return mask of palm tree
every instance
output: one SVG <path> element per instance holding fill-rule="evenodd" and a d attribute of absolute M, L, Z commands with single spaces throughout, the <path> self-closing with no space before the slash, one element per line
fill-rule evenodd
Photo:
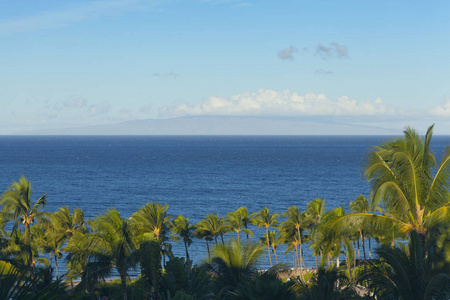
<path fill-rule="evenodd" d="M 1 250 L 2 254 L 6 260 L 13 261 L 18 264 L 27 267 L 33 275 L 35 265 L 38 259 L 36 259 L 39 255 L 39 246 L 34 239 L 32 240 L 29 239 L 23 230 L 17 229 L 12 232 L 8 240 L 6 240 L 5 244 Z M 32 228 L 31 226 L 30 232 Z"/>
<path fill-rule="evenodd" d="M 217 245 L 217 237 L 220 236 L 222 240 L 222 244 L 224 243 L 223 236 L 223 235 L 226 231 L 227 228 L 225 227 L 223 218 L 218 216 L 218 214 L 212 214 L 212 213 L 208 215 L 198 223 L 198 230 L 200 231 L 204 231 L 208 232 L 213 236 L 215 240 L 215 244 Z"/>
<path fill-rule="evenodd" d="M 86 233 L 87 231 L 83 212 L 81 209 L 77 208 L 73 210 L 72 215 L 68 206 L 65 207 L 62 207 L 56 212 L 52 214 L 52 224 L 54 228 L 63 233 L 65 240 L 69 240 L 74 234 L 76 232 Z"/>
<path fill-rule="evenodd" d="M 246 230 L 248 230 L 246 233 L 247 238 L 247 242 L 250 242 L 249 238 L 249 234 L 250 235 L 254 234 L 248 228 L 248 224 L 252 223 L 252 221 L 256 213 L 252 213 L 251 215 L 248 215 L 247 207 L 241 207 L 236 210 L 237 215 L 238 214 L 239 214 L 242 220 L 243 225 Z"/>
<path fill-rule="evenodd" d="M 270 214 L 270 209 L 266 207 L 264 207 L 264 208 L 260 210 L 253 220 L 254 224 L 259 228 L 264 227 L 266 228 L 266 234 L 268 237 L 269 233 L 269 227 L 272 226 L 276 226 L 278 222 L 277 218 L 279 217 L 279 214 L 277 213 Z M 271 256 L 269 239 L 267 239 L 267 246 L 270 264 L 271 268 L 273 266 Z"/>
<path fill-rule="evenodd" d="M 136 225 L 141 235 L 145 233 L 154 233 L 158 242 L 161 244 L 164 239 L 166 238 L 169 231 L 171 222 L 170 223 L 171 216 L 167 216 L 167 211 L 170 205 L 166 204 L 164 206 L 159 203 L 155 203 L 152 201 L 151 203 L 147 203 L 136 212 L 132 214 L 131 219 Z"/>
<path fill-rule="evenodd" d="M 275 256 L 277 266 L 279 264 L 277 256 L 276 250 L 281 239 L 277 234 L 275 230 L 269 232 L 269 236 L 268 237 L 270 246 L 271 246 Z M 267 243 L 267 236 L 265 233 L 264 235 L 261 239 L 261 240 L 263 243 Z"/>
<path fill-rule="evenodd" d="M 320 198 L 316 198 L 307 204 L 307 206 L 306 213 L 313 222 L 314 223 L 319 224 L 324 213 L 325 205 L 325 200 Z"/>
<path fill-rule="evenodd" d="M 285 251 L 283 255 L 285 255 L 290 251 L 292 251 L 293 263 L 293 269 L 298 269 L 300 266 L 298 251 L 298 239 L 297 232 L 287 225 L 286 223 L 282 222 L 279 227 L 279 233 L 280 241 L 285 244 L 287 245 L 286 251 Z"/>
<path fill-rule="evenodd" d="M 155 203 L 152 201 L 151 203 L 147 203 L 136 212 L 132 214 L 130 219 L 136 226 L 138 230 L 140 236 L 146 233 L 151 233 L 155 234 L 157 241 L 160 245 L 161 249 L 162 263 L 164 266 L 165 262 L 165 255 L 170 249 L 166 242 L 168 238 L 169 233 L 171 224 L 171 216 L 167 215 L 167 211 L 170 205 L 166 204 L 164 206 L 159 203 Z"/>
<path fill-rule="evenodd" d="M 218 278 L 217 282 L 219 286 L 219 293 L 223 295 L 227 293 L 228 291 L 233 290 L 240 284 L 251 278 L 257 271 L 256 264 L 263 252 L 263 247 L 261 244 L 249 243 L 243 244 L 236 242 L 238 241 L 233 239 L 225 244 L 219 244 L 212 250 L 213 258 L 209 266 L 212 273 L 219 277 Z"/>
<path fill-rule="evenodd" d="M 355 290 L 353 285 L 348 281 L 347 276 L 335 267 L 326 268 L 320 267 L 307 284 L 300 281 L 300 285 L 299 289 L 300 295 L 300 300 L 330 300 L 328 299 L 336 300 L 361 299 Z"/>
<path fill-rule="evenodd" d="M 173 233 L 177 235 L 181 238 L 182 238 L 184 243 L 186 254 L 186 261 L 189 261 L 189 257 L 188 248 L 192 242 L 192 238 L 195 230 L 196 230 L 196 226 L 194 225 L 189 224 L 189 218 L 185 218 L 184 216 L 180 215 L 173 220 L 173 225 L 171 229 Z"/>
<path fill-rule="evenodd" d="M 278 274 L 274 271 L 270 270 L 265 272 L 256 274 L 251 280 L 241 284 L 237 290 L 233 292 L 233 299 L 246 300 L 271 300 L 275 299 L 292 300 L 298 300 L 295 281 L 291 281 L 284 283 L 278 278 Z"/>
<path fill-rule="evenodd" d="M 135 234 L 136 230 L 130 220 L 122 219 L 118 211 L 113 209 L 104 214 L 100 215 L 92 221 L 93 234 L 85 234 L 82 240 L 76 238 L 75 243 L 73 237 L 66 248 L 70 255 L 69 259 L 83 261 L 86 256 L 92 261 L 104 266 L 115 267 L 120 276 L 122 288 L 123 299 L 127 300 L 127 290 L 126 286 L 127 272 L 130 267 L 135 267 L 137 258 L 138 240 Z"/>
<path fill-rule="evenodd" d="M 341 232 L 337 234 L 333 235 L 327 234 L 331 231 L 334 224 L 335 220 L 345 216 L 345 210 L 343 206 L 333 209 L 328 211 L 324 214 L 320 225 L 315 229 L 320 232 L 320 242 L 315 244 L 315 247 L 320 247 L 327 256 L 328 260 L 332 261 L 336 258 L 336 265 L 339 266 L 339 257 L 341 252 L 343 239 L 348 238 L 348 232 Z"/>
<path fill-rule="evenodd" d="M 237 241 L 239 242 L 240 241 L 240 237 L 239 235 L 240 231 L 241 231 L 247 234 L 247 237 L 252 235 L 252 231 L 246 228 L 241 228 L 246 226 L 246 222 L 245 224 L 243 218 L 245 212 L 246 212 L 246 208 L 244 213 L 242 209 L 245 207 L 241 207 L 241 208 L 233 212 L 228 213 L 224 221 L 229 230 L 232 231 L 236 232 L 237 236 Z"/>
<path fill-rule="evenodd" d="M 376 147 L 370 152 L 368 164 L 365 171 L 365 175 L 372 184 L 372 194 L 371 207 L 377 205 L 383 207 L 383 214 L 363 213 L 353 213 L 336 219 L 331 227 L 330 235 L 341 231 L 356 232 L 359 228 L 369 225 L 376 231 L 397 226 L 403 234 L 417 233 L 421 244 L 424 245 L 430 231 L 434 227 L 450 222 L 450 205 L 449 198 L 450 176 L 450 146 L 445 148 L 440 164 L 438 166 L 430 148 L 433 126 L 430 126 L 423 140 L 414 129 L 408 128 L 404 131 L 404 137 L 387 141 L 380 147 Z"/>
<path fill-rule="evenodd" d="M 196 229 L 194 232 L 194 236 L 199 239 L 203 239 L 205 240 L 208 254 L 208 260 L 210 260 L 210 254 L 209 241 L 212 241 L 214 236 L 211 230 L 210 230 L 208 222 L 207 223 L 204 219 L 195 225 Z"/>
<path fill-rule="evenodd" d="M 288 208 L 288 209 L 284 214 L 283 212 L 283 216 L 287 217 L 287 221 L 283 222 L 286 227 L 292 226 L 295 230 L 297 234 L 298 239 L 300 260 L 300 264 L 302 268 L 305 267 L 303 256 L 302 243 L 302 233 L 306 226 L 310 221 L 306 218 L 305 214 L 301 213 L 300 212 L 296 206 L 292 206 Z"/>
<path fill-rule="evenodd" d="M 449 299 L 450 291 L 450 277 L 448 273 L 448 267 L 442 270 L 433 268 L 432 257 L 423 257 L 421 246 L 417 232 L 412 231 L 409 244 L 407 249 L 397 247 L 393 248 L 387 245 L 382 245 L 375 251 L 378 258 L 374 261 L 369 262 L 369 266 L 360 277 L 359 282 L 367 281 L 370 290 L 383 299 Z"/>
<path fill-rule="evenodd" d="M 318 228 L 319 224 L 320 225 L 325 208 L 325 200 L 320 198 L 316 198 L 307 204 L 307 208 L 305 213 L 308 225 L 309 235 L 309 240 L 313 243 L 311 243 L 309 248 L 314 248 L 313 254 L 315 258 L 316 263 L 316 267 L 319 268 L 319 265 L 317 261 L 317 256 L 319 255 L 321 259 L 321 262 L 323 262 L 323 250 L 321 246 L 321 242 L 320 242 L 322 235 Z"/>
<path fill-rule="evenodd" d="M 41 197 L 32 206 L 31 197 L 31 183 L 23 176 L 21 176 L 18 182 L 13 182 L 7 190 L 3 194 L 0 199 L 0 204 L 2 207 L 2 211 L 0 215 L 3 219 L 14 219 L 13 233 L 17 229 L 20 223 L 24 224 L 25 228 L 24 235 L 24 243 L 27 244 L 31 243 L 30 239 L 32 238 L 30 234 L 31 226 L 36 220 L 40 222 L 45 222 L 48 215 L 48 213 L 39 211 L 46 205 L 46 193 Z M 30 258 L 29 262 L 30 264 L 32 255 L 30 246 L 27 251 Z"/>

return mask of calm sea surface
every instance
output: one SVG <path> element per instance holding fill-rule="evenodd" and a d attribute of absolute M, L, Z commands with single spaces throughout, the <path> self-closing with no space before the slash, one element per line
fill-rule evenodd
<path fill-rule="evenodd" d="M 222 216 L 242 206 L 247 206 L 250 213 L 266 206 L 280 214 L 293 204 L 304 210 L 308 202 L 317 197 L 325 198 L 327 210 L 343 205 L 348 209 L 348 203 L 361 194 L 369 195 L 369 186 L 362 174 L 368 151 L 390 137 L 381 136 L 1 136 L 0 141 L 0 187 L 2 191 L 23 174 L 31 181 L 33 188 L 33 201 L 48 192 L 46 210 L 52 212 L 63 206 L 78 207 L 84 210 L 86 218 L 92 218 L 110 208 L 116 208 L 123 217 L 128 217 L 147 202 L 151 201 L 169 204 L 169 214 L 174 217 L 181 213 L 195 223 L 209 213 L 218 213 Z M 205 241 L 195 240 L 189 249 L 191 256 L 197 263 L 206 257 Z M 439 160 L 446 144 L 450 144 L 450 136 L 434 136 L 431 147 Z M 184 256 L 184 246 L 175 243 L 173 249 L 176 256 Z M 308 251 L 305 255 L 307 266 L 315 265 L 312 257 Z M 292 256 L 288 254 L 280 260 L 291 264 Z M 266 256 L 261 262 L 261 267 L 267 267 L 269 261 Z M 279 257 L 285 251 L 281 246 Z M 254 237 L 260 237 L 258 230 Z"/>

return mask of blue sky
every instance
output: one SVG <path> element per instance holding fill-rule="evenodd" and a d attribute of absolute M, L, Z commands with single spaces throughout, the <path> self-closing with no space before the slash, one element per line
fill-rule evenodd
<path fill-rule="evenodd" d="M 328 119 L 358 126 L 374 126 L 399 130 L 410 124 L 423 132 L 430 123 L 436 123 L 435 132 L 450 135 L 450 1 L 287 1 L 192 0 L 175 1 L 106 0 L 96 1 L 0 1 L 0 103 L 3 108 L 0 113 L 0 134 L 9 134 L 21 131 L 109 124 L 138 119 L 183 117 L 188 116 L 256 116 L 301 119 Z"/>

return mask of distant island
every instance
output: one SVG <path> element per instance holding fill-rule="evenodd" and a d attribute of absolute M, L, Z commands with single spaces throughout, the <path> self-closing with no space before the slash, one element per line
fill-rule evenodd
<path fill-rule="evenodd" d="M 376 126 L 365 126 L 349 124 L 341 120 L 336 120 L 324 118 L 258 117 L 210 116 L 198 116 L 196 117 L 184 117 L 165 119 L 150 119 L 129 121 L 116 124 L 57 129 L 21 131 L 13 134 L 24 135 L 34 134 L 43 135 L 391 135 L 398 134 L 398 130 Z"/>

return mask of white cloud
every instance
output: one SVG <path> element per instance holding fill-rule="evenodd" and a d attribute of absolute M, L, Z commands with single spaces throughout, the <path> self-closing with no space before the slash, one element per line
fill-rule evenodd
<path fill-rule="evenodd" d="M 164 107 L 160 109 L 160 114 L 168 117 L 183 116 L 218 115 L 247 116 L 374 116 L 393 115 L 401 113 L 395 109 L 387 106 L 379 99 L 372 101 L 357 101 L 345 96 L 340 97 L 335 101 L 330 100 L 323 94 L 308 93 L 303 95 L 288 90 L 282 91 L 267 90 L 261 89 L 254 93 L 248 92 L 230 97 L 213 96 L 203 103 L 196 105 L 191 105 L 183 104 L 172 107 Z"/>
<path fill-rule="evenodd" d="M 450 97 L 447 97 L 446 101 L 443 103 L 437 106 L 430 109 L 429 111 L 430 115 L 440 117 L 449 117 L 450 115 Z"/>

